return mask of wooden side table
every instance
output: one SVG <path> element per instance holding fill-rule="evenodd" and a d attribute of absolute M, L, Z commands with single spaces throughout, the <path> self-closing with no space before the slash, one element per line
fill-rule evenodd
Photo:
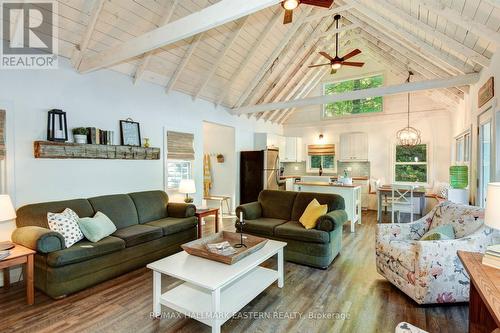
<path fill-rule="evenodd" d="M 493 268 L 482 264 L 482 254 L 470 252 L 458 251 L 458 255 L 470 277 L 469 323 L 469 333 L 487 333 L 496 332 L 500 327 L 500 269 Z"/>
<path fill-rule="evenodd" d="M 219 227 L 218 229 L 219 219 L 219 211 L 218 207 L 213 209 L 197 209 L 195 213 L 195 215 L 198 219 L 198 239 L 202 237 L 202 220 L 203 218 L 208 216 L 213 215 L 215 216 L 215 231 L 217 234 Z"/>
<path fill-rule="evenodd" d="M 26 265 L 25 274 L 24 278 L 26 282 L 26 286 L 27 300 L 28 305 L 34 305 L 34 255 L 36 252 L 20 245 L 16 245 L 13 249 L 10 250 L 11 254 L 6 258 L 0 261 L 0 269 L 3 269 L 4 283 L 4 289 L 8 289 L 10 286 L 10 267 L 19 265 L 24 264 Z"/>

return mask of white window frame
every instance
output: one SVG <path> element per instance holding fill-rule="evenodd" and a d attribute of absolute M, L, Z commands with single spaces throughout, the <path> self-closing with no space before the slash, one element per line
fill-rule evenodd
<path fill-rule="evenodd" d="M 171 187 L 169 185 L 169 179 L 172 177 L 176 177 L 169 174 L 169 164 L 174 163 L 183 163 L 181 164 L 187 163 L 188 165 L 188 170 L 187 174 L 181 174 L 179 181 L 183 179 L 192 179 L 193 169 L 193 161 L 187 160 L 181 160 L 167 159 L 166 172 L 167 177 L 166 178 L 166 189 L 169 190 L 173 191 L 178 190 L 179 186 Z"/>
<path fill-rule="evenodd" d="M 405 185 L 414 185 L 428 187 L 431 182 L 430 177 L 431 179 L 431 162 L 430 158 L 431 154 L 431 145 L 427 142 L 422 142 L 421 145 L 426 145 L 426 162 L 396 162 L 396 156 L 397 148 L 398 144 L 393 144 L 393 150 L 391 167 L 392 169 L 392 179 L 394 184 Z M 406 182 L 396 181 L 396 165 L 427 165 L 426 171 L 427 177 L 427 182 Z"/>
<path fill-rule="evenodd" d="M 470 128 L 455 137 L 455 143 L 454 147 L 455 153 L 455 163 L 461 165 L 465 165 L 470 166 L 472 150 L 472 132 Z M 459 152 L 458 146 L 461 141 L 462 145 L 460 148 L 463 151 Z M 468 141 L 468 147 L 467 144 L 467 139 Z"/>
<path fill-rule="evenodd" d="M 319 168 L 312 168 L 311 156 L 308 154 L 307 153 L 306 166 L 306 172 L 310 173 L 319 172 Z M 323 172 L 326 173 L 336 173 L 337 169 L 337 163 L 336 156 L 337 155 L 333 154 L 333 159 L 334 159 L 333 163 L 334 167 L 332 168 L 323 168 Z"/>
<path fill-rule="evenodd" d="M 369 73 L 361 75 L 355 76 L 350 76 L 352 77 L 331 81 L 323 82 L 321 86 L 321 92 L 320 92 L 322 96 L 329 96 L 325 94 L 325 87 L 326 85 L 338 83 L 348 81 L 357 80 L 370 77 L 378 76 L 382 76 L 383 82 L 384 87 L 386 78 L 385 72 L 372 72 L 374 73 Z M 322 104 L 321 108 L 321 112 L 320 116 L 321 120 L 328 120 L 348 118 L 355 117 L 363 117 L 365 116 L 383 114 L 385 111 L 385 100 L 384 96 L 378 96 L 382 98 L 382 112 L 376 112 L 361 114 L 353 114 L 340 116 L 328 117 L 325 116 L 325 110 L 326 104 Z"/>

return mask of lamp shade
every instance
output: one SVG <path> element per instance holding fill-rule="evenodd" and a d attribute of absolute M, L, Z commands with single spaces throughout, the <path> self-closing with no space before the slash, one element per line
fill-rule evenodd
<path fill-rule="evenodd" d="M 0 195 L 0 222 L 5 221 L 12 220 L 16 218 L 16 213 L 11 200 L 9 196 L 2 194 L 4 195 Z"/>
<path fill-rule="evenodd" d="M 485 224 L 490 227 L 496 229 L 500 229 L 500 183 L 489 183 L 487 191 L 487 197 L 485 216 Z"/>
<path fill-rule="evenodd" d="M 196 189 L 194 180 L 190 179 L 185 179 L 181 180 L 178 191 L 181 193 L 186 194 L 191 194 L 196 193 Z"/>

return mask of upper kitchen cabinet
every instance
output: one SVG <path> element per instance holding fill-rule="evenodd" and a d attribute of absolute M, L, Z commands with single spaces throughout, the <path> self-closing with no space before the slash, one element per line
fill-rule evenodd
<path fill-rule="evenodd" d="M 351 132 L 349 133 L 344 133 L 340 135 L 340 152 L 339 161 L 368 161 L 368 137 L 366 133 L 360 132 Z"/>
<path fill-rule="evenodd" d="M 281 136 L 275 134 L 263 133 L 255 133 L 254 136 L 254 146 L 256 150 L 275 149 L 281 148 L 280 147 L 280 140 Z"/>
<path fill-rule="evenodd" d="M 285 146 L 284 155 L 282 158 L 280 153 L 280 158 L 282 162 L 300 162 L 304 160 L 303 157 L 303 143 L 302 138 L 298 137 L 285 137 Z"/>

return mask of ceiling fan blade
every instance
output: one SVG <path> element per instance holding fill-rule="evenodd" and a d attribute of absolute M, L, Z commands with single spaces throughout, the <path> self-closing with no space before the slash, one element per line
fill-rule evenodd
<path fill-rule="evenodd" d="M 334 61 L 334 57 L 333 59 L 328 53 L 324 52 L 319 52 L 319 54 L 320 54 L 326 58 L 331 61 Z"/>
<path fill-rule="evenodd" d="M 320 7 L 329 8 L 330 8 L 334 1 L 332 0 L 301 0 L 300 3 L 303 4 L 311 5 Z"/>
<path fill-rule="evenodd" d="M 342 62 L 342 65 L 357 67 L 363 67 L 365 63 L 361 62 Z"/>
<path fill-rule="evenodd" d="M 337 73 L 337 70 L 333 69 L 332 69 L 330 73 L 332 75 Z"/>
<path fill-rule="evenodd" d="M 310 68 L 312 68 L 324 66 L 329 66 L 332 64 L 330 63 L 326 63 L 324 64 L 320 64 L 307 66 Z"/>
<path fill-rule="evenodd" d="M 284 19 L 283 24 L 288 24 L 292 22 L 293 20 L 293 10 L 285 10 Z"/>
<path fill-rule="evenodd" d="M 347 60 L 361 53 L 362 53 L 362 51 L 358 49 L 356 49 L 352 51 L 343 57 L 343 60 Z"/>

